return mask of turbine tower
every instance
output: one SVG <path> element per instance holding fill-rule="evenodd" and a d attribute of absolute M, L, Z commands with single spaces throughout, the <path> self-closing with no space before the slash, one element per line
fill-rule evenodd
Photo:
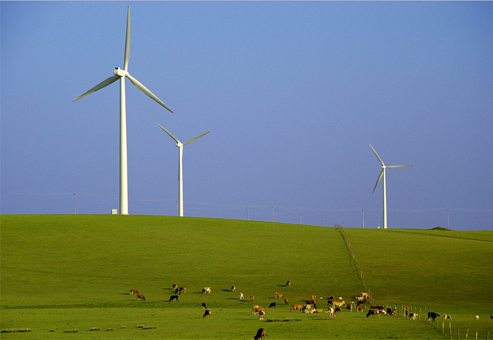
<path fill-rule="evenodd" d="M 164 130 L 176 143 L 176 145 L 179 149 L 179 173 L 178 177 L 179 185 L 179 216 L 182 217 L 184 216 L 183 211 L 183 171 L 182 166 L 183 150 L 183 146 L 184 146 L 193 142 L 201 138 L 209 133 L 210 131 L 203 134 L 188 141 L 184 143 L 181 143 L 174 135 L 159 124 L 157 124 L 160 128 Z"/>
<path fill-rule="evenodd" d="M 128 73 L 128 67 L 130 48 L 130 10 L 128 6 L 127 11 L 127 21 L 124 60 L 124 68 L 123 70 L 118 67 L 113 70 L 114 76 L 108 78 L 92 88 L 73 100 L 74 102 L 91 94 L 109 85 L 118 80 L 120 80 L 120 201 L 120 214 L 128 215 L 128 182 L 127 159 L 127 138 L 126 115 L 125 82 L 125 78 L 128 78 L 134 86 L 162 106 L 171 112 L 171 109 L 168 107 L 156 96 L 142 84 Z"/>
<path fill-rule="evenodd" d="M 374 192 L 379 182 L 383 175 L 383 228 L 387 230 L 387 212 L 386 191 L 386 169 L 391 168 L 398 168 L 409 167 L 413 165 L 400 165 L 386 166 L 373 147 L 369 144 L 371 148 L 380 162 L 381 164 L 382 169 L 379 175 L 373 191 Z"/>

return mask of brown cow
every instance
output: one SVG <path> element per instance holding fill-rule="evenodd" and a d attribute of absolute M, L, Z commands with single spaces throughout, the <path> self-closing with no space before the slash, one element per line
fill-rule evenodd
<path fill-rule="evenodd" d="M 139 293 L 137 289 L 131 289 L 129 295 L 138 295 Z"/>
<path fill-rule="evenodd" d="M 292 281 L 288 280 L 285 286 L 288 287 L 292 286 L 291 285 L 291 282 Z"/>
<path fill-rule="evenodd" d="M 363 312 L 366 307 L 366 306 L 357 305 L 357 311 L 362 311 Z"/>
<path fill-rule="evenodd" d="M 261 329 L 258 329 L 257 333 L 254 337 L 254 340 L 262 340 L 266 335 L 267 337 L 266 330 L 264 328 L 259 328 Z"/>
<path fill-rule="evenodd" d="M 206 309 L 204 314 L 203 317 L 204 318 L 210 318 L 211 316 L 212 311 L 210 309 Z"/>
<path fill-rule="evenodd" d="M 253 295 L 252 296 L 251 294 L 250 299 L 252 302 L 255 300 L 255 296 Z"/>
<path fill-rule="evenodd" d="M 284 298 L 284 295 L 281 293 L 276 292 L 275 294 L 275 298 L 277 299 L 281 299 Z"/>
<path fill-rule="evenodd" d="M 301 304 L 294 304 L 291 308 L 290 310 L 291 312 L 297 310 L 303 310 L 303 305 Z"/>
<path fill-rule="evenodd" d="M 145 296 L 140 294 L 138 295 L 137 296 L 136 300 L 144 300 L 145 302 Z"/>

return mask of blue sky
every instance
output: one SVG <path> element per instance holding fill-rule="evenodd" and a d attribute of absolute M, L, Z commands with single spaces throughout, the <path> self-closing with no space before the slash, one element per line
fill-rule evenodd
<path fill-rule="evenodd" d="M 118 82 L 76 102 L 72 100 L 112 74 L 114 67 L 123 65 L 127 5 L 131 12 L 130 73 L 173 109 L 173 115 L 126 82 L 128 139 L 129 213 L 145 215 L 176 215 L 178 192 L 178 147 L 156 124 L 160 123 L 183 142 L 210 130 L 208 135 L 184 148 L 184 186 L 185 216 L 215 217 L 331 226 L 362 227 L 363 208 L 367 229 L 382 225 L 382 185 L 372 192 L 381 167 L 368 144 L 373 146 L 387 165 L 413 164 L 410 168 L 387 170 L 388 228 L 430 228 L 447 225 L 448 208 L 450 229 L 484 230 L 493 228 L 493 2 L 225 2 L 1 2 L 1 214 L 74 214 L 107 214 L 119 204 L 119 89 Z"/>

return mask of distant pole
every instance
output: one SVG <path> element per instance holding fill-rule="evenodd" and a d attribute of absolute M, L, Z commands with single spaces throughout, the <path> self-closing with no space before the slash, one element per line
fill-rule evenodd
<path fill-rule="evenodd" d="M 449 230 L 449 208 L 447 208 L 447 227 Z"/>
<path fill-rule="evenodd" d="M 274 206 L 272 206 L 272 222 L 276 221 L 275 220 L 275 217 Z"/>
<path fill-rule="evenodd" d="M 74 193 L 74 214 L 76 214 L 76 193 Z"/>
<path fill-rule="evenodd" d="M 362 228 L 364 228 L 364 209 L 362 209 Z"/>

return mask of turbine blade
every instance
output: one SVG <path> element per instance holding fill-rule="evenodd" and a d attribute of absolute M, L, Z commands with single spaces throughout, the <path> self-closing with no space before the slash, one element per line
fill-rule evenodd
<path fill-rule="evenodd" d="M 74 102 L 95 92 L 109 85 L 114 82 L 120 78 L 120 76 L 115 75 L 105 80 L 92 88 L 73 100 L 73 102 Z"/>
<path fill-rule="evenodd" d="M 161 105 L 172 113 L 174 112 L 168 107 L 156 96 L 142 84 L 136 79 L 129 74 L 127 72 L 127 76 L 134 86 L 136 86 L 138 89 L 151 98 L 159 104 Z"/>
<path fill-rule="evenodd" d="M 209 132 L 211 131 L 207 132 L 195 138 L 184 143 L 183 145 L 186 145 L 191 143 L 201 138 L 209 133 L 211 133 Z"/>
<path fill-rule="evenodd" d="M 383 174 L 384 170 L 382 170 L 379 175 L 373 190 L 372 193 L 373 193 L 378 185 L 381 178 Z"/>
<path fill-rule="evenodd" d="M 128 6 L 127 13 L 127 19 L 126 36 L 125 45 L 124 64 L 124 70 L 127 71 L 128 71 L 128 67 L 130 48 L 130 10 Z"/>
<path fill-rule="evenodd" d="M 372 144 L 369 144 L 371 148 L 382 165 L 383 166 L 385 166 L 382 160 L 379 156 L 375 150 L 371 145 Z"/>
<path fill-rule="evenodd" d="M 157 125 L 163 129 L 168 135 L 178 143 L 180 143 L 178 139 L 170 132 L 167 130 L 162 126 L 158 123 Z"/>
<path fill-rule="evenodd" d="M 399 168 L 410 167 L 413 165 L 396 165 L 392 166 L 388 166 L 385 168 Z"/>

